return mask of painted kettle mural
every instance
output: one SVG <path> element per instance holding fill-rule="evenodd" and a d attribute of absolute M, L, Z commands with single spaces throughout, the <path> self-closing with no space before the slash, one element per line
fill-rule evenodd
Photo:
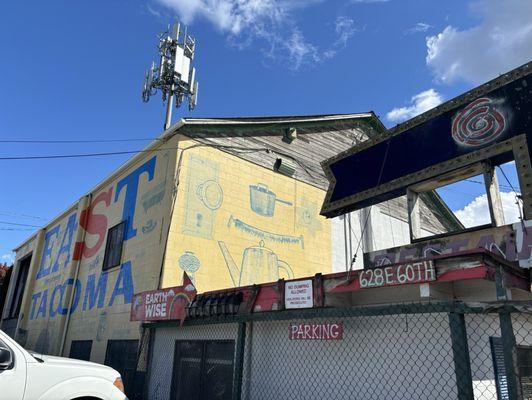
<path fill-rule="evenodd" d="M 252 210 L 257 214 L 263 216 L 269 217 L 273 217 L 275 209 L 276 202 L 289 206 L 294 205 L 290 202 L 285 200 L 278 199 L 275 193 L 269 190 L 268 186 L 259 182 L 257 185 L 250 185 L 250 205 Z"/>
<path fill-rule="evenodd" d="M 226 245 L 223 241 L 218 241 L 218 243 L 227 266 L 234 286 L 244 286 L 259 283 L 276 281 L 280 278 L 279 273 L 282 269 L 289 280 L 294 277 L 292 269 L 286 262 L 279 260 L 276 253 L 264 246 L 264 241 L 261 240 L 258 246 L 249 247 L 244 250 L 242 258 L 241 268 L 239 269 L 233 258 L 229 252 Z"/>

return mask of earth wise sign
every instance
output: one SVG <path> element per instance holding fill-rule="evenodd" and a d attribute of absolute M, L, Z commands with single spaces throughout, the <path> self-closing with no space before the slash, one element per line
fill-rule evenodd
<path fill-rule="evenodd" d="M 182 286 L 174 287 L 143 292 L 139 293 L 135 295 L 132 302 L 130 320 L 136 321 L 181 320 L 182 323 L 186 316 L 186 308 L 196 295 L 196 289 L 191 283 L 186 283 Z"/>

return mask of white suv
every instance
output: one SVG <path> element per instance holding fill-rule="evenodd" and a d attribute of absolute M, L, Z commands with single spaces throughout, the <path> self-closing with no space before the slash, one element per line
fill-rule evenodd
<path fill-rule="evenodd" d="M 0 330 L 0 398 L 10 400 L 127 400 L 120 374 L 112 368 L 99 364 L 73 359 L 31 354 Z"/>

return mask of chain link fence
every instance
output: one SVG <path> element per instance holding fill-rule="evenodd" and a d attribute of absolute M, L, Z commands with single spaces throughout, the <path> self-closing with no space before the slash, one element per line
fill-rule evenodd
<path fill-rule="evenodd" d="M 433 303 L 429 304 L 406 304 L 342 309 L 332 308 L 252 314 L 247 317 L 215 317 L 192 320 L 183 326 L 159 323 L 150 325 L 151 337 L 148 363 L 145 367 L 148 377 L 143 397 L 152 400 L 212 399 L 217 400 L 250 399 L 278 400 L 283 399 L 490 399 L 498 400 L 532 399 L 532 312 L 532 304 L 512 303 L 468 306 L 462 303 Z"/>

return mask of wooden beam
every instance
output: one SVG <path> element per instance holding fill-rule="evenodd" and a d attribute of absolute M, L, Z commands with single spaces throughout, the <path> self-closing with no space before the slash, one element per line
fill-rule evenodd
<path fill-rule="evenodd" d="M 504 215 L 503 210 L 498 180 L 494 167 L 488 164 L 485 164 L 484 174 L 484 178 L 487 195 L 490 214 L 492 223 L 496 226 L 501 226 L 505 225 Z"/>
<path fill-rule="evenodd" d="M 410 236 L 411 241 L 412 241 L 421 237 L 421 219 L 419 201 L 419 193 L 414 191 L 410 189 L 407 189 L 407 201 L 409 222 Z"/>

